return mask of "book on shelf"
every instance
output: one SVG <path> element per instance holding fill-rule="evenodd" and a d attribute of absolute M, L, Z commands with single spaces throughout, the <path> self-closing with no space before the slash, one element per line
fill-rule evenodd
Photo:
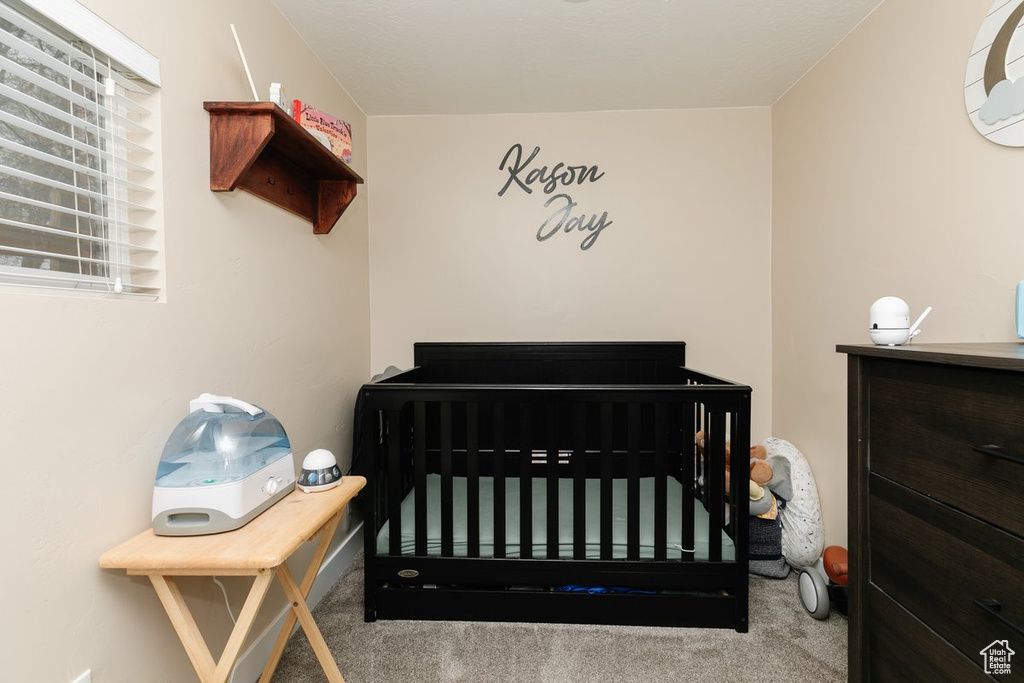
<path fill-rule="evenodd" d="M 351 163 L 352 153 L 352 137 L 351 124 L 321 110 L 306 102 L 296 99 L 293 103 L 293 117 L 315 137 L 338 157 L 346 163 Z"/>

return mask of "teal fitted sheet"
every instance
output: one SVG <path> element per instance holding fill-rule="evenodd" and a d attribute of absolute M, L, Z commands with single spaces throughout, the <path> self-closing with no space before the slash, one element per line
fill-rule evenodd
<path fill-rule="evenodd" d="M 532 479 L 532 537 L 534 558 L 547 558 L 547 479 Z M 681 544 L 682 485 L 670 477 L 667 483 L 667 540 L 666 555 L 668 559 L 681 559 L 684 550 Z M 626 559 L 627 520 L 627 480 L 614 479 L 612 489 L 612 556 L 616 559 Z M 427 524 L 427 555 L 441 556 L 441 477 L 437 473 L 426 476 Z M 558 479 L 559 558 L 571 558 L 573 551 L 573 479 Z M 654 478 L 640 478 L 640 557 L 645 560 L 654 558 Z M 519 479 L 507 478 L 505 482 L 506 558 L 520 558 L 520 518 Z M 600 479 L 586 479 L 586 558 L 600 560 Z M 455 556 L 465 557 L 467 553 L 467 479 L 453 476 L 453 550 Z M 479 477 L 480 523 L 480 557 L 493 557 L 494 502 L 492 477 Z M 709 517 L 702 504 L 693 500 L 694 542 L 692 549 L 695 560 L 708 560 Z M 415 549 L 415 497 L 419 491 L 414 490 L 407 495 L 401 504 L 402 554 L 413 554 Z M 390 523 L 385 523 L 377 538 L 377 553 L 388 555 Z M 725 531 L 719 531 L 722 538 L 722 560 L 734 560 L 734 544 Z"/>

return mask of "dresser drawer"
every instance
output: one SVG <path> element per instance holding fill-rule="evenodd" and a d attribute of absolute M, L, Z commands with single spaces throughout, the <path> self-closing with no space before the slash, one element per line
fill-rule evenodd
<path fill-rule="evenodd" d="M 870 581 L 973 661 L 981 661 L 980 650 L 998 639 L 1024 644 L 1024 591 L 1024 541 L 878 476 L 873 474 L 870 478 L 870 523 L 871 543 L 869 563 Z M 977 603 L 996 600 L 1000 606 L 997 616 Z M 1024 667 L 1022 663 L 1014 680 L 1024 680 Z"/>
<path fill-rule="evenodd" d="M 870 631 L 870 659 L 868 670 L 872 683 L 934 683 L 938 681 L 955 681 L 962 683 L 973 681 L 991 681 L 975 660 L 971 660 L 951 646 L 911 614 L 876 588 L 871 587 L 868 596 L 869 618 L 872 624 Z"/>
<path fill-rule="evenodd" d="M 873 360 L 869 390 L 870 470 L 883 475 L 1020 536 L 1024 535 L 1024 374 L 926 363 Z M 995 445 L 1010 458 L 1017 457 L 1020 461 L 979 453 L 975 447 Z"/>

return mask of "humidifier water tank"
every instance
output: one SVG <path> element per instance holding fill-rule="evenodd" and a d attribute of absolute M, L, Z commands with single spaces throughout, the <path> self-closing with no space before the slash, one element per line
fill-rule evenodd
<path fill-rule="evenodd" d="M 153 529 L 156 534 L 184 536 L 217 533 L 241 527 L 293 490 L 295 485 L 294 461 L 289 440 L 281 423 L 268 412 L 238 399 L 204 394 L 190 402 L 190 412 L 177 426 L 169 437 L 158 465 L 153 496 Z"/>

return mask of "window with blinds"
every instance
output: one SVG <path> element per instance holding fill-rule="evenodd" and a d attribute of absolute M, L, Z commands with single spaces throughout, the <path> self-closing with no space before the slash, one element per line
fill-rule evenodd
<path fill-rule="evenodd" d="M 155 197 L 152 187 L 150 111 L 146 107 L 153 94 L 148 84 L 126 75 L 129 70 L 64 30 L 0 2 L 0 284 L 31 287 L 68 288 L 156 298 L 160 290 Z"/>

